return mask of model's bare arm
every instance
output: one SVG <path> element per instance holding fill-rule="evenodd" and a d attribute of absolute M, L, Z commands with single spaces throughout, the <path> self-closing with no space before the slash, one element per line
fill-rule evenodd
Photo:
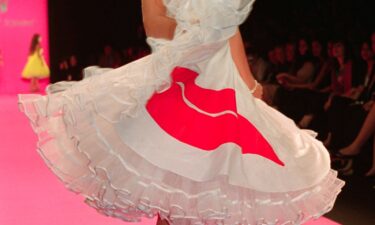
<path fill-rule="evenodd" d="M 242 37 L 240 31 L 238 30 L 234 36 L 230 39 L 230 44 L 232 57 L 237 68 L 242 78 L 247 85 L 249 89 L 254 89 L 256 84 L 255 80 L 251 72 L 248 62 L 244 46 Z M 262 89 L 260 85 L 255 92 L 253 96 L 260 98 L 262 94 Z"/>
<path fill-rule="evenodd" d="M 142 0 L 142 9 L 143 21 L 145 29 L 147 36 L 157 38 L 169 39 L 173 39 L 174 33 L 176 26 L 176 22 L 173 18 L 167 17 L 167 9 L 163 4 L 162 0 Z"/>

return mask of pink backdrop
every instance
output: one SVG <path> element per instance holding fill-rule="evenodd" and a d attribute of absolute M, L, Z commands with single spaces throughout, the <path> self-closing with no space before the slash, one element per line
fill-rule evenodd
<path fill-rule="evenodd" d="M 44 51 L 44 55 L 49 65 L 48 32 L 47 0 L 0 0 L 0 93 L 5 94 L 3 93 L 13 94 L 17 93 L 28 92 L 29 83 L 26 81 L 21 79 L 21 73 L 27 59 L 29 46 L 34 33 L 40 33 L 42 36 L 42 44 Z M 43 81 L 44 87 L 48 81 Z M 3 63 L 1 63 L 1 58 L 3 58 Z"/>

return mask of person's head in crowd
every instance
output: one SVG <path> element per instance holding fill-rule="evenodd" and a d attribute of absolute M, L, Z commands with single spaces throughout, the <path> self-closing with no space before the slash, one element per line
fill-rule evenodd
<path fill-rule="evenodd" d="M 349 58 L 349 54 L 345 41 L 341 40 L 338 40 L 334 42 L 333 47 L 333 56 L 337 59 L 343 59 L 345 63 Z"/>
<path fill-rule="evenodd" d="M 278 63 L 277 62 L 275 51 L 275 48 L 273 48 L 269 50 L 267 54 L 268 58 L 268 61 L 272 64 L 274 65 Z"/>
<path fill-rule="evenodd" d="M 298 41 L 298 52 L 300 56 L 307 56 L 305 55 L 309 54 L 310 48 L 308 40 L 305 38 L 300 38 Z"/>
<path fill-rule="evenodd" d="M 322 41 L 318 40 L 319 39 L 314 39 L 311 44 L 311 51 L 313 56 L 317 58 L 320 58 L 324 56 L 324 52 L 323 45 Z"/>
<path fill-rule="evenodd" d="M 78 61 L 76 56 L 75 55 L 71 55 L 69 59 L 69 63 L 71 67 L 74 67 L 78 65 Z"/>
<path fill-rule="evenodd" d="M 289 63 L 291 63 L 295 61 L 296 57 L 296 45 L 294 43 L 290 42 L 288 42 L 285 46 L 285 51 L 286 61 Z"/>
<path fill-rule="evenodd" d="M 353 81 L 357 82 L 358 76 L 353 76 L 353 67 L 352 62 L 349 56 L 349 48 L 344 40 L 336 40 L 333 44 L 333 50 L 334 60 L 332 61 L 331 80 L 331 85 L 332 93 L 340 94 L 344 94 L 349 92 L 353 86 Z"/>
<path fill-rule="evenodd" d="M 284 64 L 286 60 L 285 56 L 285 52 L 283 46 L 279 45 L 275 47 L 275 57 L 277 64 Z"/>
<path fill-rule="evenodd" d="M 361 46 L 361 56 L 362 60 L 364 60 L 366 62 L 370 61 L 374 59 L 374 54 L 371 47 L 372 47 L 372 44 L 370 42 L 366 41 L 364 41 Z"/>
<path fill-rule="evenodd" d="M 348 45 L 347 45 L 345 41 L 341 40 L 336 40 L 338 41 L 334 41 L 333 47 L 334 63 L 334 68 L 337 72 L 338 71 L 345 65 L 347 65 L 351 64 L 351 62 Z"/>
<path fill-rule="evenodd" d="M 107 44 L 104 48 L 104 54 L 107 55 L 111 55 L 113 52 L 112 46 L 108 45 Z"/>
<path fill-rule="evenodd" d="M 59 64 L 59 68 L 61 71 L 66 70 L 69 68 L 68 62 L 65 58 L 61 60 Z"/>

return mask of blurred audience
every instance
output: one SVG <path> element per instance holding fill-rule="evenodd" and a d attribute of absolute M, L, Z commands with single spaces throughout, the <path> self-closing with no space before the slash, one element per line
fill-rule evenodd
<path fill-rule="evenodd" d="M 82 67 L 79 65 L 78 60 L 76 55 L 71 55 L 69 58 L 61 60 L 59 64 L 59 73 L 58 71 L 59 80 L 72 81 L 78 81 L 82 79 Z"/>
<path fill-rule="evenodd" d="M 113 50 L 112 46 L 108 45 L 107 44 L 104 48 L 102 55 L 99 58 L 99 63 L 98 63 L 100 67 L 111 68 L 116 68 L 122 66 L 120 54 Z"/>
<path fill-rule="evenodd" d="M 77 56 L 75 55 L 71 55 L 69 59 L 68 71 L 68 80 L 73 81 L 78 81 L 82 79 L 82 69 L 79 65 L 78 63 Z"/>
<path fill-rule="evenodd" d="M 295 45 L 290 43 L 287 44 L 285 48 L 286 49 L 287 59 L 289 66 L 288 72 L 284 73 L 277 74 L 277 81 L 283 86 L 287 88 L 291 88 L 291 86 L 299 84 L 305 84 L 311 80 L 314 74 L 314 65 L 313 63 L 309 45 L 305 39 L 300 39 L 298 43 L 298 53 L 296 58 L 295 55 Z"/>
<path fill-rule="evenodd" d="M 375 144 L 374 135 L 370 127 L 374 126 L 373 116 L 375 95 L 375 69 L 374 65 L 375 41 L 375 32 L 370 36 L 370 40 L 360 43 L 347 42 L 343 40 L 331 40 L 325 41 L 314 37 L 310 43 L 308 38 L 301 38 L 296 41 L 289 41 L 271 48 L 266 54 L 266 61 L 252 49 L 248 49 L 249 62 L 254 76 L 264 85 L 264 100 L 292 119 L 302 128 L 312 129 L 318 133 L 318 137 L 330 151 L 334 158 L 352 158 L 364 149 L 369 148 L 362 140 L 369 139 L 374 142 L 372 146 L 373 151 L 362 151 L 366 154 L 374 154 Z M 367 171 L 367 176 L 375 175 L 375 160 L 372 167 Z M 342 166 L 353 170 L 352 165 L 345 164 Z M 351 49 L 356 49 L 353 53 Z"/>

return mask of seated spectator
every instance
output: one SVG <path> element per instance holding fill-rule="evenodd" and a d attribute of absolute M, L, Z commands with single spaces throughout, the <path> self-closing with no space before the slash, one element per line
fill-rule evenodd
<path fill-rule="evenodd" d="M 370 82 L 372 79 L 374 72 L 375 72 L 373 68 L 374 62 L 374 55 L 370 48 L 369 43 L 364 42 L 361 47 L 361 58 L 366 68 L 362 74 L 356 74 L 356 76 L 353 76 L 352 72 L 352 61 L 348 59 L 345 53 L 345 48 L 342 41 L 335 44 L 335 52 L 336 60 L 334 66 L 334 70 L 332 73 L 332 83 L 331 87 L 332 93 L 328 100 L 325 104 L 324 108 L 327 110 L 331 107 L 333 101 L 335 100 L 344 104 L 353 102 L 350 100 L 357 100 L 364 95 L 369 94 L 368 91 L 371 91 Z"/>
<path fill-rule="evenodd" d="M 352 86 L 352 62 L 349 56 L 349 49 L 343 41 L 338 41 L 334 43 L 333 51 L 335 60 L 334 60 L 332 73 L 331 76 L 331 92 L 335 95 L 347 95 L 350 93 Z"/>
<path fill-rule="evenodd" d="M 352 99 L 360 101 L 365 101 L 370 98 L 371 92 L 371 87 L 374 85 L 375 79 L 373 79 L 375 75 L 375 61 L 374 54 L 372 51 L 371 47 L 371 43 L 367 42 L 363 42 L 362 44 L 361 51 L 361 58 L 363 62 L 363 70 L 359 70 L 361 74 L 358 74 L 359 79 L 356 80 L 360 82 L 358 82 L 355 89 L 354 88 L 350 96 Z"/>
<path fill-rule="evenodd" d="M 275 83 L 276 81 L 276 75 L 281 73 L 285 73 L 288 72 L 289 68 L 288 64 L 286 60 L 285 50 L 283 46 L 281 45 L 279 45 L 275 47 L 273 51 L 274 53 L 274 63 L 272 63 L 272 68 L 271 66 L 270 72 L 273 76 L 269 79 L 271 83 Z"/>
<path fill-rule="evenodd" d="M 298 43 L 298 56 L 295 63 L 289 73 L 281 73 L 277 75 L 277 79 L 280 84 L 286 87 L 289 87 L 289 85 L 297 84 L 301 84 L 309 82 L 313 77 L 315 68 L 313 63 L 308 44 L 306 40 L 307 39 L 300 39 Z M 287 44 L 286 49 L 287 52 L 289 47 L 290 49 L 292 46 L 291 44 Z M 288 50 L 290 51 L 294 51 L 293 47 L 292 50 Z"/>
<path fill-rule="evenodd" d="M 351 95 L 346 94 L 340 95 L 332 95 L 326 103 L 324 107 L 326 111 L 327 121 L 327 125 L 329 128 L 328 138 L 325 145 L 328 145 L 333 149 L 341 148 L 343 144 L 353 139 L 356 132 L 362 124 L 373 102 L 373 95 L 375 92 L 375 71 L 373 68 L 374 63 L 373 54 L 369 49 L 368 43 L 364 42 L 361 49 L 361 56 L 366 66 L 363 82 L 359 87 L 351 89 L 350 93 Z M 351 90 L 360 90 L 360 95 L 356 94 L 357 96 L 352 95 L 353 91 Z"/>
<path fill-rule="evenodd" d="M 267 54 L 269 63 L 272 65 L 276 65 L 277 63 L 276 55 L 275 52 L 275 48 L 273 48 L 269 50 Z"/>
<path fill-rule="evenodd" d="M 276 73 L 278 73 L 278 68 L 277 70 L 278 65 L 278 61 L 276 57 L 276 48 L 272 48 L 268 50 L 267 55 L 267 59 L 269 67 L 266 81 L 264 82 L 267 83 L 276 83 Z"/>
<path fill-rule="evenodd" d="M 332 65 L 331 61 L 324 55 L 323 46 L 321 41 L 317 40 L 313 40 L 312 44 L 312 48 L 313 62 L 315 70 L 312 82 L 302 83 L 288 83 L 287 85 L 289 89 L 293 89 L 297 88 L 315 90 L 319 90 L 326 89 L 330 84 L 330 77 Z"/>
<path fill-rule="evenodd" d="M 313 94 L 309 92 L 298 90 L 293 90 L 292 85 L 297 85 L 308 84 L 314 75 L 314 65 L 305 40 L 301 39 L 299 42 L 298 52 L 296 55 L 296 45 L 293 43 L 288 43 L 285 48 L 286 54 L 286 60 L 289 66 L 288 72 L 279 74 L 277 78 L 281 86 L 275 88 L 271 87 L 265 87 L 264 92 L 268 102 L 267 103 L 275 107 L 292 119 L 297 123 L 302 119 L 304 115 L 311 111 L 309 101 L 312 97 Z"/>
<path fill-rule="evenodd" d="M 255 79 L 259 82 L 263 83 L 267 83 L 270 78 L 268 77 L 269 73 L 269 64 L 259 56 L 259 55 L 253 48 L 249 48 L 247 49 L 248 55 L 248 60 L 251 70 L 252 73 Z"/>

